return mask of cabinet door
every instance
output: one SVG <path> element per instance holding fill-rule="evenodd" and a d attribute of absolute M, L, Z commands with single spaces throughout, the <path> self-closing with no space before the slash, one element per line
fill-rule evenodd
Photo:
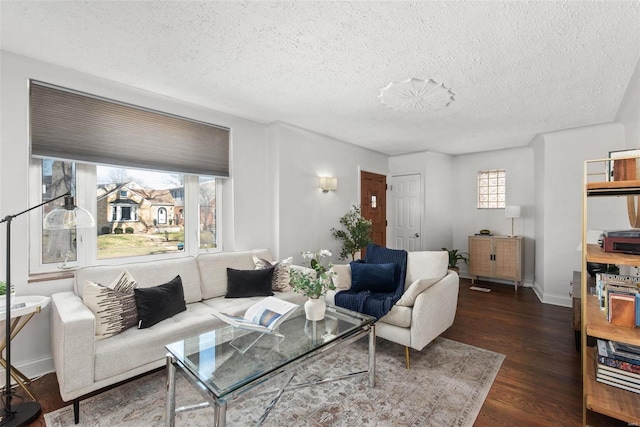
<path fill-rule="evenodd" d="M 473 276 L 480 276 L 489 277 L 493 276 L 492 243 L 493 239 L 490 237 L 469 237 L 469 273 Z"/>
<path fill-rule="evenodd" d="M 494 249 L 495 258 L 494 273 L 494 277 L 508 279 L 516 281 L 520 281 L 521 279 L 520 247 L 521 243 L 521 239 L 515 238 L 496 238 L 494 241 L 495 248 Z"/>

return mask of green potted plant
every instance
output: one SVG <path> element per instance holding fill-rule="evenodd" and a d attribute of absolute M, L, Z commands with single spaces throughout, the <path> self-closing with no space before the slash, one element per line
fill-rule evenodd
<path fill-rule="evenodd" d="M 358 207 L 354 206 L 339 220 L 344 229 L 331 228 L 332 236 L 342 242 L 342 248 L 339 255 L 339 259 L 344 260 L 351 255 L 351 261 L 355 260 L 356 253 L 364 248 L 373 241 L 372 235 L 373 231 L 373 225 L 372 221 L 366 219 L 361 216 L 361 212 Z"/>
<path fill-rule="evenodd" d="M 2 280 L 0 280 L 0 296 L 4 296 L 6 293 L 6 282 Z M 12 284 L 11 290 L 12 294 L 15 293 L 15 290 Z"/>
<path fill-rule="evenodd" d="M 468 264 L 469 260 L 467 252 L 461 252 L 455 248 L 450 250 L 446 248 L 441 249 L 448 252 L 449 259 L 449 263 L 448 268 L 457 272 L 459 271 L 459 267 L 457 265 L 459 261 L 463 261 L 466 264 Z"/>
<path fill-rule="evenodd" d="M 0 280 L 0 307 L 5 308 L 6 304 L 6 282 L 2 280 Z M 15 289 L 12 283 L 11 288 L 11 296 L 12 300 L 15 294 Z"/>
<path fill-rule="evenodd" d="M 328 250 L 322 249 L 315 252 L 306 251 L 302 252 L 302 256 L 310 268 L 314 270 L 313 272 L 307 272 L 292 268 L 290 271 L 290 283 L 292 284 L 294 291 L 308 297 L 308 301 L 304 304 L 306 319 L 315 321 L 324 319 L 326 307 L 324 296 L 328 290 L 335 290 L 336 288 L 332 279 L 333 273 L 330 269 L 331 263 L 326 266 L 322 265 L 322 258 L 329 257 L 333 254 Z"/>

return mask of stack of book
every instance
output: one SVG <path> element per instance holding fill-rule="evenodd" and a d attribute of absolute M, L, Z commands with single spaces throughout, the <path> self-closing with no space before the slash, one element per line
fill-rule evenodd
<path fill-rule="evenodd" d="M 640 394 L 640 346 L 633 345 L 612 341 L 597 339 L 597 346 L 596 381 L 629 391 Z"/>
<path fill-rule="evenodd" d="M 596 273 L 596 286 L 600 307 L 605 310 L 607 319 L 613 324 L 619 326 L 631 327 L 640 326 L 640 277 L 603 273 Z"/>

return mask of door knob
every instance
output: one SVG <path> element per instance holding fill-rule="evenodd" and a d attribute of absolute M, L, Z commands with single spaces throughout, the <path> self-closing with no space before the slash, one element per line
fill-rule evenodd
<path fill-rule="evenodd" d="M 419 233 L 415 233 L 414 237 L 415 236 L 417 239 L 419 237 Z"/>

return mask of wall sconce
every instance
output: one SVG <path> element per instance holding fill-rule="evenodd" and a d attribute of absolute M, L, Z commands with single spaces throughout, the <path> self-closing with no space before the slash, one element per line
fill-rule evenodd
<path fill-rule="evenodd" d="M 323 193 L 327 193 L 329 191 L 335 191 L 337 188 L 337 178 L 333 177 L 319 177 L 318 180 L 318 185 L 320 189 L 321 189 Z"/>
<path fill-rule="evenodd" d="M 521 216 L 521 206 L 506 206 L 505 209 L 505 217 L 507 218 L 511 218 L 511 235 L 508 237 L 515 237 L 514 232 L 514 219 L 516 218 L 520 218 Z"/>

